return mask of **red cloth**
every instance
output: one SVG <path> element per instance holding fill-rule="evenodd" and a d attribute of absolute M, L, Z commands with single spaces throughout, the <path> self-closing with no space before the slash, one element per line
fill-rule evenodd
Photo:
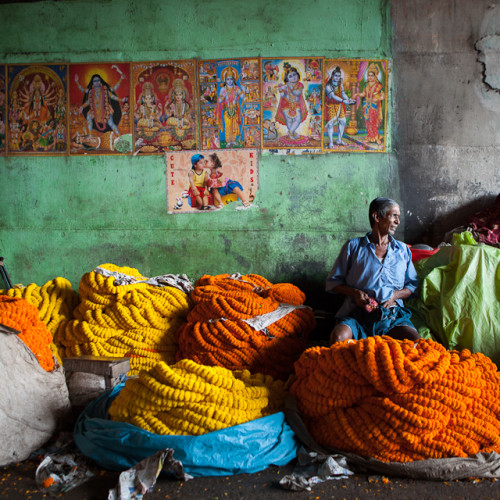
<path fill-rule="evenodd" d="M 500 195 L 499 193 L 493 206 L 475 214 L 467 221 L 467 227 L 473 231 L 474 237 L 478 242 L 497 246 L 500 244 Z"/>

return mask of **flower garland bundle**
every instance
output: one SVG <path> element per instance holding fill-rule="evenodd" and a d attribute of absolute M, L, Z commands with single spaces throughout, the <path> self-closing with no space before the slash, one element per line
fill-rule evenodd
<path fill-rule="evenodd" d="M 83 354 L 111 357 L 131 357 L 131 369 L 129 374 L 136 374 L 141 368 L 150 368 L 160 361 L 174 363 L 177 346 L 175 339 L 175 332 L 184 321 L 190 308 L 190 301 L 188 295 L 175 287 L 160 287 L 145 283 L 133 283 L 125 285 L 116 285 L 114 276 L 107 277 L 93 270 L 82 277 L 79 290 L 81 301 L 74 313 L 75 319 L 58 330 L 55 340 L 63 356 L 79 356 Z M 112 271 L 117 271 L 139 279 L 143 278 L 137 270 L 125 267 L 120 268 L 110 263 L 99 267 Z"/>
<path fill-rule="evenodd" d="M 263 277 L 253 274 L 243 276 L 223 274 L 215 276 L 204 276 L 197 281 L 191 297 L 195 305 L 187 317 L 187 321 L 177 332 L 179 347 L 176 359 L 189 358 L 201 364 L 212 366 L 220 366 L 233 370 L 242 370 L 247 369 L 254 373 L 264 373 L 278 379 L 286 379 L 293 370 L 293 364 L 306 347 L 307 336 L 316 326 L 314 315 L 311 309 L 304 307 L 297 307 L 265 328 L 257 330 L 247 322 L 256 316 L 260 316 L 277 310 L 280 304 L 302 305 L 305 299 L 304 293 L 293 284 L 283 283 L 274 285 Z"/>
<path fill-rule="evenodd" d="M 44 322 L 39 319 L 39 312 L 37 308 L 24 299 L 20 298 L 14 298 L 4 295 L 0 295 L 0 323 L 12 328 L 21 332 L 18 336 L 28 347 L 34 353 L 44 371 L 52 371 L 55 365 L 54 360 L 50 346 L 52 342 L 52 336 Z"/>
<path fill-rule="evenodd" d="M 163 362 L 158 363 L 149 371 L 141 370 L 138 377 L 127 379 L 124 387 L 109 408 L 109 414 L 112 420 L 123 421 L 157 434 L 170 435 L 200 435 L 250 421 L 280 411 L 283 406 L 285 395 L 284 383 L 261 374 L 252 375 L 247 371 L 233 372 L 221 367 L 211 367 L 200 365 L 191 360 L 184 359 L 171 366 Z"/>
<path fill-rule="evenodd" d="M 500 451 L 500 374 L 491 360 L 480 353 L 472 354 L 468 351 L 448 351 L 440 344 L 431 340 L 399 341 L 385 336 L 338 343 L 329 348 L 316 347 L 306 350 L 295 365 L 297 377 L 289 390 L 297 399 L 298 407 L 312 436 L 322 445 L 386 461 L 406 462 L 431 458 L 465 457 L 480 452 Z"/>
<path fill-rule="evenodd" d="M 50 333 L 54 336 L 61 325 L 67 324 L 73 317 L 73 312 L 79 301 L 77 292 L 72 289 L 71 284 L 66 278 L 58 277 L 40 287 L 34 283 L 31 284 L 26 287 L 17 287 L 6 290 L 0 290 L 0 294 L 6 295 L 10 297 L 21 298 L 25 299 L 39 310 L 39 317 L 46 325 Z M 61 363 L 56 345 L 52 342 L 50 347 L 56 358 Z"/>

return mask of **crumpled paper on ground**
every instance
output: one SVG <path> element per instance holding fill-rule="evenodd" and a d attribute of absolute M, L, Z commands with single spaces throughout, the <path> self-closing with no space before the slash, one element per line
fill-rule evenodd
<path fill-rule="evenodd" d="M 108 500 L 141 500 L 145 494 L 152 491 L 159 475 L 162 471 L 172 474 L 177 479 L 185 481 L 193 478 L 190 475 L 185 473 L 181 462 L 173 458 L 174 449 L 167 449 L 158 452 L 151 456 L 141 461 L 131 468 L 121 473 L 117 487 L 109 491 Z"/>
<path fill-rule="evenodd" d="M 301 445 L 297 455 L 297 464 L 292 474 L 284 476 L 279 482 L 280 486 L 284 489 L 295 491 L 311 491 L 312 486 L 328 480 L 339 479 L 345 479 L 354 474 L 348 467 L 347 460 L 345 456 L 338 454 L 330 455 L 326 455 L 313 451 L 308 451 Z"/>

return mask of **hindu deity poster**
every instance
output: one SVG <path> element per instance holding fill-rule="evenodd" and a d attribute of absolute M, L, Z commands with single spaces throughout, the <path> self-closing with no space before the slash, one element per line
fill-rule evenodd
<path fill-rule="evenodd" d="M 262 102 L 263 106 L 262 145 L 263 149 L 299 149 L 306 148 L 310 150 L 321 149 L 322 145 L 323 87 L 323 58 L 319 57 L 306 58 L 262 59 Z"/>
<path fill-rule="evenodd" d="M 334 60 L 326 59 L 325 64 L 325 84 L 324 149 L 328 152 L 385 152 L 386 148 L 387 122 L 387 92 L 389 68 L 388 60 L 348 60 L 342 59 Z"/>
<path fill-rule="evenodd" d="M 67 131 L 67 65 L 7 65 L 7 154 L 18 155 L 66 155 L 68 150 Z"/>
<path fill-rule="evenodd" d="M 253 203 L 258 187 L 258 163 L 259 157 L 258 150 L 252 149 L 232 149 L 230 150 L 207 150 L 172 152 L 165 152 L 166 170 L 167 210 L 169 214 L 176 213 L 206 213 L 224 209 L 227 204 L 234 202 L 236 210 L 244 210 L 254 207 Z"/>
<path fill-rule="evenodd" d="M 190 150 L 198 148 L 198 134 L 196 114 L 197 105 L 196 96 L 196 66 L 192 59 L 182 61 L 132 63 L 132 83 L 134 99 L 134 140 L 135 154 L 154 154 L 169 151 Z"/>
<path fill-rule="evenodd" d="M 6 89 L 5 85 L 6 79 L 6 74 L 5 76 L 6 69 L 5 65 L 0 65 L 0 156 L 4 156 L 6 149 L 5 143 L 6 141 Z"/>
<path fill-rule="evenodd" d="M 199 61 L 198 66 L 200 114 L 201 130 L 201 149 L 259 148 L 261 141 L 260 64 L 259 58 L 244 59 Z"/>
<path fill-rule="evenodd" d="M 132 152 L 132 142 L 130 108 L 130 78 L 129 63 L 86 63 L 70 65 L 69 73 L 70 131 L 70 153 L 75 155 L 86 154 L 128 154 Z"/>

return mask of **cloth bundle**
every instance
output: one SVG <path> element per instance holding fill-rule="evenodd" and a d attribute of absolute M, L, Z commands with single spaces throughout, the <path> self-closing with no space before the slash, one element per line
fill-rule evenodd
<path fill-rule="evenodd" d="M 500 452 L 500 374 L 492 361 L 481 353 L 471 354 L 469 350 L 448 351 L 440 344 L 432 340 L 400 341 L 385 336 L 338 343 L 329 348 L 317 347 L 307 349 L 295 365 L 296 379 L 290 387 L 290 393 L 295 396 L 306 426 L 313 437 L 320 445 L 388 462 L 407 462 L 432 458 L 466 457 L 482 452 Z"/>
<path fill-rule="evenodd" d="M 252 375 L 247 371 L 233 372 L 221 367 L 211 367 L 200 365 L 190 360 L 185 359 L 172 366 L 162 362 L 157 364 L 149 371 L 142 370 L 137 378 L 128 379 L 120 393 L 109 408 L 109 415 L 114 420 L 126 422 L 156 434 L 167 435 L 200 435 L 251 421 L 280 411 L 283 407 L 285 394 L 283 382 L 261 374 Z"/>
<path fill-rule="evenodd" d="M 198 280 L 191 295 L 194 305 L 187 317 L 187 322 L 181 326 L 177 334 L 179 349 L 176 360 L 187 358 L 208 366 L 220 366 L 233 370 L 242 370 L 247 369 L 253 373 L 271 374 L 272 378 L 286 380 L 293 370 L 293 364 L 306 347 L 307 338 L 316 325 L 315 318 L 312 310 L 302 305 L 305 299 L 304 293 L 294 285 L 286 283 L 273 284 L 259 275 L 235 275 L 223 274 L 215 276 L 205 275 Z"/>
<path fill-rule="evenodd" d="M 137 282 L 145 279 L 136 269 L 106 264 L 82 276 L 79 289 L 81 301 L 74 311 L 74 319 L 58 331 L 54 339 L 63 357 L 78 356 L 83 354 L 112 357 L 131 357 L 131 366 L 130 375 L 135 374 L 142 368 L 149 368 L 161 360 L 174 364 L 176 351 L 175 332 L 180 324 L 184 322 L 191 305 L 187 293 L 173 286 L 159 286 L 144 282 Z M 117 284 L 117 278 L 113 275 L 106 276 L 106 270 L 118 274 L 128 276 L 127 284 Z"/>

